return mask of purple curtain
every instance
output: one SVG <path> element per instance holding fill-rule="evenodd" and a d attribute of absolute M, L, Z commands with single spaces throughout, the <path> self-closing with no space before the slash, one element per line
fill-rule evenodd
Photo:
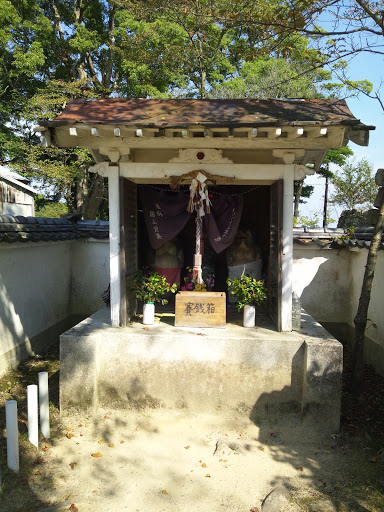
<path fill-rule="evenodd" d="M 139 188 L 145 221 L 151 245 L 155 250 L 174 238 L 182 231 L 189 219 L 191 214 L 187 212 L 187 207 L 189 196 L 189 192 L 173 192 L 166 190 L 153 189 L 148 187 L 143 186 Z"/>
<path fill-rule="evenodd" d="M 216 253 L 219 253 L 231 245 L 236 235 L 241 218 L 243 206 L 243 195 L 234 195 L 214 194 L 211 200 L 211 213 L 204 217 L 209 240 Z"/>
<path fill-rule="evenodd" d="M 192 214 L 187 211 L 187 207 L 189 199 L 189 193 L 185 191 L 174 192 L 141 186 L 140 193 L 145 221 L 151 245 L 155 250 L 174 238 L 182 231 L 189 219 Z M 219 254 L 233 242 L 240 222 L 243 205 L 243 197 L 239 195 L 212 194 L 211 203 L 211 213 L 205 215 L 205 224 L 210 242 L 214 250 Z"/>

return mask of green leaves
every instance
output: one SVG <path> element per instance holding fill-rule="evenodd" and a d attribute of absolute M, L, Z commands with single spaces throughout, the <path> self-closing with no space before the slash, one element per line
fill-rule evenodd
<path fill-rule="evenodd" d="M 251 59 L 248 59 L 246 46 L 243 50 L 244 57 L 247 61 L 238 63 L 238 74 L 233 78 L 214 87 L 209 96 L 216 97 L 229 98 L 244 97 L 265 99 L 272 98 L 319 98 L 334 92 L 335 87 L 326 83 L 330 78 L 330 73 L 320 67 L 323 59 L 322 55 L 309 46 L 310 40 L 293 32 L 281 45 L 277 44 L 270 52 L 267 45 L 261 52 L 253 48 Z"/>
<path fill-rule="evenodd" d="M 14 60 L 13 63 L 13 68 L 10 74 L 11 77 L 17 76 L 21 73 L 25 75 L 30 77 L 34 76 L 43 65 L 45 61 L 45 57 L 43 48 L 40 42 L 33 41 L 26 52 L 22 47 L 17 47 L 13 55 Z"/>
<path fill-rule="evenodd" d="M 149 268 L 144 268 L 146 269 L 136 271 L 132 277 L 128 277 L 128 281 L 131 289 L 135 294 L 136 298 L 144 303 L 159 302 L 165 304 L 169 301 L 161 296 L 169 292 L 176 293 L 178 284 L 174 283 L 170 286 L 165 277 L 158 274 L 158 272 Z"/>
<path fill-rule="evenodd" d="M 374 201 L 376 196 L 378 187 L 375 182 L 373 172 L 373 166 L 365 159 L 356 162 L 348 162 L 341 166 L 341 171 L 337 173 L 331 181 L 335 187 L 335 191 L 331 199 L 332 203 L 344 206 L 348 209 L 355 209 L 359 207 L 372 207 Z"/>
<path fill-rule="evenodd" d="M 101 42 L 100 36 L 97 31 L 91 31 L 87 29 L 84 25 L 80 24 L 75 24 L 75 32 L 73 36 L 70 41 L 70 46 L 73 52 L 83 54 L 86 52 L 89 52 L 100 46 Z"/>
<path fill-rule="evenodd" d="M 238 300 L 237 307 L 239 311 L 246 305 L 261 305 L 265 303 L 267 296 L 265 285 L 263 280 L 257 280 L 247 275 L 243 274 L 238 278 L 234 278 L 233 280 L 227 279 L 228 289 Z"/>

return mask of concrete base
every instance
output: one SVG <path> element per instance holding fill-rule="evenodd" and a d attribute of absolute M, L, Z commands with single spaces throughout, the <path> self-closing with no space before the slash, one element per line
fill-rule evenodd
<path fill-rule="evenodd" d="M 337 431 L 339 427 L 342 365 L 342 345 L 303 311 L 303 328 L 300 332 L 278 333 L 266 317 L 258 318 L 256 329 L 247 329 L 241 326 L 241 314 L 236 313 L 224 329 L 173 327 L 174 315 L 168 314 L 157 315 L 157 324 L 145 328 L 139 320 L 124 328 L 111 328 L 109 310 L 104 308 L 61 336 L 60 401 L 61 410 L 67 412 L 72 408 L 93 410 L 100 406 L 141 409 L 147 407 L 185 408 L 198 412 L 218 412 L 236 417 L 246 415 L 258 424 L 265 422 L 308 427 L 326 433 Z"/>

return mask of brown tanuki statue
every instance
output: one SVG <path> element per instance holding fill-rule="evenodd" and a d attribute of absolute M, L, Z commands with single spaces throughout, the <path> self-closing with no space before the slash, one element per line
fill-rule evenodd
<path fill-rule="evenodd" d="M 180 283 L 180 271 L 183 264 L 183 252 L 181 248 L 180 249 L 175 241 L 169 241 L 155 251 L 155 255 L 153 267 L 160 275 L 166 277 L 168 284 Z"/>
<path fill-rule="evenodd" d="M 232 280 L 235 278 L 239 278 L 242 274 L 246 274 L 256 279 L 261 279 L 262 265 L 262 260 L 260 247 L 256 243 L 250 229 L 243 229 L 239 228 L 235 240 L 232 245 L 228 248 L 227 253 L 228 277 Z M 227 299 L 231 302 L 235 302 L 237 298 L 230 294 Z"/>

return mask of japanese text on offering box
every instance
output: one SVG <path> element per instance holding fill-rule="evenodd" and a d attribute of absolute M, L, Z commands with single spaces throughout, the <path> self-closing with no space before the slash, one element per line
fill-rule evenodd
<path fill-rule="evenodd" d="M 224 292 L 188 292 L 180 292 L 176 295 L 175 322 L 175 326 L 196 327 L 225 327 L 226 321 L 226 304 Z"/>

